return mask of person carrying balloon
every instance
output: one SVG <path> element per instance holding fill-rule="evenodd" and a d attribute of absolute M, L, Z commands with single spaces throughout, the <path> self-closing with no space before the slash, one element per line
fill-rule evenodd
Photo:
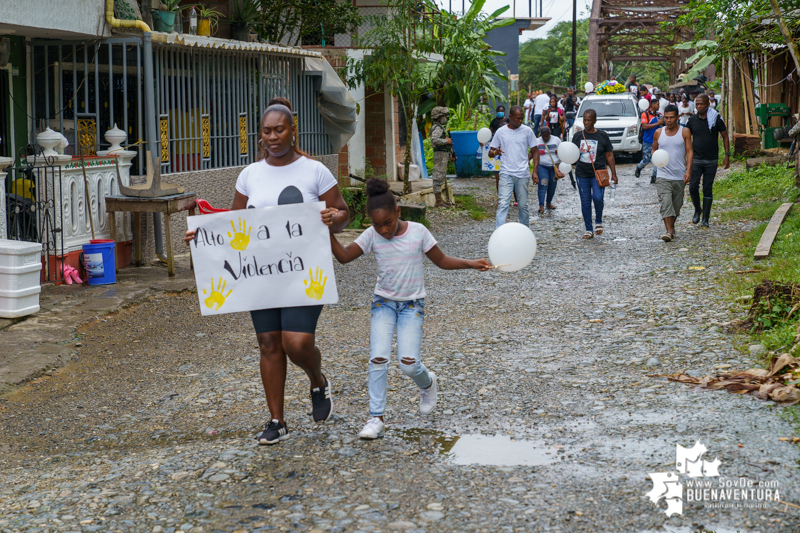
<path fill-rule="evenodd" d="M 596 128 L 597 114 L 594 109 L 587 109 L 583 116 L 584 129 L 574 134 L 571 142 L 580 149 L 578 154 L 572 153 L 576 148 L 569 149 L 569 143 L 565 143 L 560 146 L 558 152 L 560 158 L 567 163 L 577 162 L 576 167 L 576 176 L 581 204 L 581 208 L 586 230 L 582 238 L 587 239 L 602 235 L 604 231 L 603 225 L 604 189 L 600 185 L 596 176 L 597 171 L 604 170 L 608 167 L 611 172 L 610 180 L 614 183 L 618 183 L 613 152 L 613 146 L 607 133 Z M 592 204 L 594 204 L 596 228 L 592 228 Z"/>
<path fill-rule="evenodd" d="M 667 231 L 661 238 L 664 242 L 670 242 L 678 236 L 675 232 L 675 221 L 681 213 L 683 205 L 683 191 L 691 176 L 692 161 L 694 154 L 692 147 L 692 137 L 688 129 L 678 124 L 678 107 L 673 105 L 668 105 L 664 110 L 664 121 L 667 125 L 658 130 L 653 138 L 653 164 L 656 168 L 656 190 L 661 211 L 661 217 L 664 221 L 664 226 Z"/>
<path fill-rule="evenodd" d="M 472 268 L 483 271 L 493 268 L 486 259 L 467 260 L 444 255 L 434 238 L 425 226 L 415 222 L 400 220 L 400 210 L 386 180 L 372 178 L 366 184 L 367 200 L 366 210 L 372 225 L 347 247 L 343 247 L 331 232 L 330 236 L 333 255 L 341 264 L 349 263 L 366 253 L 375 253 L 379 273 L 373 295 L 370 329 L 370 352 L 368 389 L 370 417 L 358 438 L 370 440 L 382 436 L 385 430 L 384 415 L 387 397 L 388 370 L 391 354 L 393 335 L 397 332 L 397 354 L 401 371 L 413 380 L 420 390 L 420 412 L 427 415 L 435 408 L 437 401 L 437 377 L 421 363 L 422 326 L 425 310 L 424 255 L 440 268 L 448 270 Z"/>
<path fill-rule="evenodd" d="M 512 192 L 516 192 L 519 205 L 519 222 L 527 227 L 529 226 L 528 200 L 528 186 L 533 175 L 529 168 L 529 162 L 533 157 L 532 150 L 537 148 L 536 137 L 532 129 L 522 123 L 524 115 L 522 107 L 516 105 L 511 107 L 508 124 L 498 129 L 491 142 L 488 154 L 491 159 L 502 154 L 499 177 L 498 206 L 496 216 L 496 228 L 506 223 L 509 210 L 509 204 Z"/>

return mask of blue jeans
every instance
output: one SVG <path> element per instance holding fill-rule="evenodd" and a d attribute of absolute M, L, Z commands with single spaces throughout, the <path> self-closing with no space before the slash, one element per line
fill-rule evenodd
<path fill-rule="evenodd" d="M 602 216 L 604 204 L 604 189 L 599 186 L 595 177 L 587 177 L 577 176 L 577 182 L 581 205 L 581 209 L 585 225 L 587 231 L 593 231 L 592 220 L 592 203 L 594 203 L 596 218 L 596 224 L 602 224 Z"/>
<path fill-rule="evenodd" d="M 519 222 L 527 227 L 529 226 L 528 197 L 528 189 L 529 177 L 519 178 L 500 172 L 499 176 L 498 193 L 499 201 L 496 216 L 496 227 L 499 227 L 505 223 L 509 212 L 509 206 L 513 192 L 516 192 L 519 212 Z"/>
<path fill-rule="evenodd" d="M 371 416 L 384 416 L 387 397 L 388 368 L 391 357 L 392 340 L 396 329 L 397 337 L 397 353 L 400 369 L 421 388 L 431 387 L 431 378 L 427 368 L 421 363 L 420 358 L 424 312 L 424 299 L 405 301 L 395 301 L 374 294 L 372 301 L 372 311 L 370 327 L 370 351 L 369 374 L 369 407 Z"/>
<path fill-rule="evenodd" d="M 533 117 L 534 124 L 533 125 L 533 129 L 536 136 L 539 137 L 540 133 L 539 132 L 540 130 L 541 114 L 535 114 Z"/>
<path fill-rule="evenodd" d="M 550 204 L 555 193 L 557 183 L 555 179 L 555 168 L 540 164 L 538 167 L 537 174 L 539 179 L 538 190 L 539 207 L 543 207 L 545 203 Z"/>
<path fill-rule="evenodd" d="M 643 141 L 642 156 L 642 160 L 637 164 L 637 168 L 643 169 L 651 162 L 653 143 Z M 652 176 L 655 177 L 656 175 L 656 168 L 657 167 L 653 166 L 653 171 Z"/>
<path fill-rule="evenodd" d="M 575 121 L 574 117 L 573 119 L 566 119 L 567 126 L 567 130 L 568 130 L 566 133 L 568 133 L 570 127 L 571 129 Z M 568 138 L 567 140 L 569 140 Z"/>

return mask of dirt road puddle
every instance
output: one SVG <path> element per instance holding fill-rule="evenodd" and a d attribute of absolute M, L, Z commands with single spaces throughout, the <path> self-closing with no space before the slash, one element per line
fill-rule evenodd
<path fill-rule="evenodd" d="M 493 436 L 476 434 L 468 434 L 457 436 L 448 435 L 440 432 L 416 429 L 411 429 L 402 432 L 400 436 L 406 441 L 418 442 L 422 445 L 428 444 L 438 446 L 438 451 L 456 465 L 524 466 L 538 466 L 551 464 L 557 462 L 566 456 L 564 446 L 546 446 L 539 442 L 526 440 L 516 440 L 507 436 L 497 435 Z"/>

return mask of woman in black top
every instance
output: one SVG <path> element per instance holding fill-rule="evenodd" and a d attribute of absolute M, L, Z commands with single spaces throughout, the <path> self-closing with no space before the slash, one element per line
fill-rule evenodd
<path fill-rule="evenodd" d="M 596 110 L 589 109 L 583 114 L 584 129 L 575 133 L 571 142 L 579 147 L 581 154 L 576 166 L 576 174 L 581 204 L 581 208 L 586 230 L 583 239 L 591 239 L 595 234 L 599 236 L 603 234 L 602 216 L 604 204 L 604 189 L 599 186 L 593 170 L 599 170 L 608 167 L 614 184 L 618 183 L 613 152 L 613 146 L 607 133 L 594 127 L 597 119 Z M 592 221 L 592 203 L 594 203 L 596 218 L 596 226 L 593 232 Z"/>

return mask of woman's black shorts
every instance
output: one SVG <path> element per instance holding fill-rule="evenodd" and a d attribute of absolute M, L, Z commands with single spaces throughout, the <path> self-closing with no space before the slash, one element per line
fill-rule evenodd
<path fill-rule="evenodd" d="M 321 304 L 315 306 L 311 306 L 280 308 L 251 311 L 251 316 L 255 330 L 257 334 L 278 331 L 297 332 L 315 334 L 317 323 L 323 307 Z"/>

